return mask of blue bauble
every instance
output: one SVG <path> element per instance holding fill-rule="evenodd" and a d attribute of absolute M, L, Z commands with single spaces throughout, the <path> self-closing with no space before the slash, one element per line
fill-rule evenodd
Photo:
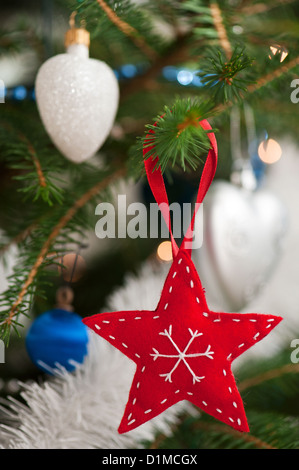
<path fill-rule="evenodd" d="M 78 314 L 65 310 L 57 308 L 46 312 L 39 316 L 32 324 L 26 336 L 26 347 L 29 355 L 34 364 L 42 370 L 49 373 L 49 368 L 43 366 L 44 363 L 51 368 L 56 368 L 58 363 L 71 373 L 76 367 L 68 361 L 72 360 L 81 364 L 84 360 L 87 353 L 88 341 L 88 333 L 86 325 L 83 324 L 81 318 Z"/>

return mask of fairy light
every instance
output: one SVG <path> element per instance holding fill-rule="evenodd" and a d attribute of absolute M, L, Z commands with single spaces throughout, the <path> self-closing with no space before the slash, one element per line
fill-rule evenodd
<path fill-rule="evenodd" d="M 283 46 L 277 45 L 271 45 L 270 48 L 271 54 L 269 54 L 269 59 L 272 60 L 272 57 L 278 54 L 280 54 L 280 63 L 281 63 L 285 60 L 288 55 L 288 51 Z"/>
<path fill-rule="evenodd" d="M 177 75 L 177 80 L 181 85 L 186 86 L 191 84 L 193 80 L 193 73 L 189 70 L 187 70 L 183 69 L 179 71 Z"/>
<path fill-rule="evenodd" d="M 157 255 L 160 260 L 166 262 L 170 262 L 172 259 L 172 249 L 171 242 L 169 241 L 163 241 L 165 242 L 160 243 L 157 249 Z"/>
<path fill-rule="evenodd" d="M 281 145 L 273 139 L 268 139 L 261 142 L 258 148 L 258 154 L 260 158 L 263 162 L 267 164 L 271 164 L 275 163 L 281 158 L 282 152 Z"/>
<path fill-rule="evenodd" d="M 201 78 L 197 74 L 198 70 L 180 69 L 173 66 L 167 66 L 162 69 L 162 75 L 164 79 L 170 82 L 175 82 L 181 86 L 186 87 L 190 86 L 195 87 L 201 87 L 203 86 Z M 0 103 L 3 103 L 5 99 L 17 101 L 31 100 L 35 101 L 35 89 L 32 87 L 28 87 L 20 85 L 6 89 L 4 86 L 3 81 L 0 80 Z M 129 80 L 144 73 L 145 68 L 143 63 L 138 65 L 130 64 L 126 64 L 117 69 L 112 70 L 113 71 L 118 81 Z"/>

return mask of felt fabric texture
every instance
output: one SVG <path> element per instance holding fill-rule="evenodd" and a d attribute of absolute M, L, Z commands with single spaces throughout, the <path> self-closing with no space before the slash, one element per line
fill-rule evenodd
<path fill-rule="evenodd" d="M 238 430 L 248 432 L 249 429 L 242 401 L 231 368 L 232 361 L 263 338 L 281 321 L 281 317 L 251 313 L 249 314 L 213 312 L 209 310 L 198 274 L 188 253 L 181 248 L 172 265 L 164 285 L 159 303 L 155 311 L 125 311 L 96 314 L 83 320 L 85 324 L 136 363 L 136 370 L 132 383 L 127 404 L 118 431 L 122 433 L 128 432 L 151 419 L 181 400 L 188 400 L 205 412 Z"/>
<path fill-rule="evenodd" d="M 202 173 L 193 217 L 180 248 L 176 244 L 171 229 L 169 205 L 163 178 L 160 167 L 156 167 L 158 157 L 147 157 L 152 147 L 143 147 L 144 162 L 149 184 L 170 232 L 173 256 L 173 262 L 165 282 L 156 311 L 124 311 L 97 314 L 82 320 L 85 324 L 136 363 L 136 370 L 132 383 L 127 404 L 118 430 L 120 434 L 130 431 L 151 419 L 181 400 L 187 400 L 214 417 L 240 431 L 248 432 L 249 429 L 242 401 L 231 368 L 232 361 L 267 335 L 283 318 L 271 315 L 213 312 L 208 307 L 202 285 L 191 258 L 193 229 L 196 210 L 202 202 L 214 177 L 217 164 L 217 142 L 208 122 L 205 120 L 198 123 L 206 130 L 211 144 Z"/>

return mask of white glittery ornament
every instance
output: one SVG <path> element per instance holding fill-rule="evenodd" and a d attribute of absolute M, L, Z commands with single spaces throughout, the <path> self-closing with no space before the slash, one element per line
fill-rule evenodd
<path fill-rule="evenodd" d="M 81 163 L 95 154 L 107 138 L 113 125 L 118 106 L 119 90 L 117 79 L 112 69 L 104 62 L 90 58 L 88 45 L 81 43 L 70 43 L 66 49 L 66 53 L 55 56 L 47 60 L 41 67 L 37 75 L 35 87 L 37 104 L 40 115 L 46 130 L 55 145 L 65 157 L 76 163 Z M 74 28 L 70 31 L 79 31 Z"/>
<path fill-rule="evenodd" d="M 204 286 L 214 286 L 209 295 L 211 304 L 215 305 L 216 310 L 221 304 L 228 311 L 234 312 L 244 308 L 262 291 L 273 272 L 283 248 L 287 225 L 287 216 L 285 207 L 273 193 L 262 188 L 252 191 L 225 181 L 217 180 L 212 185 L 204 201 L 203 246 L 198 250 L 194 250 L 193 257 L 201 279 Z M 194 226 L 200 228 L 201 220 L 197 219 Z"/>

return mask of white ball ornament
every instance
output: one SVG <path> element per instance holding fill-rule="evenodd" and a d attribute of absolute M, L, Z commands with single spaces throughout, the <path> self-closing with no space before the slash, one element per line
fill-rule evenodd
<path fill-rule="evenodd" d="M 54 144 L 64 156 L 75 163 L 81 163 L 94 155 L 107 139 L 113 125 L 118 108 L 119 96 L 119 88 L 116 76 L 113 71 L 106 63 L 89 57 L 89 33 L 83 28 L 75 28 L 72 19 L 71 27 L 67 32 L 65 38 L 66 53 L 60 54 L 49 59 L 42 65 L 37 74 L 35 86 L 36 100 L 41 119 L 47 132 Z"/>

